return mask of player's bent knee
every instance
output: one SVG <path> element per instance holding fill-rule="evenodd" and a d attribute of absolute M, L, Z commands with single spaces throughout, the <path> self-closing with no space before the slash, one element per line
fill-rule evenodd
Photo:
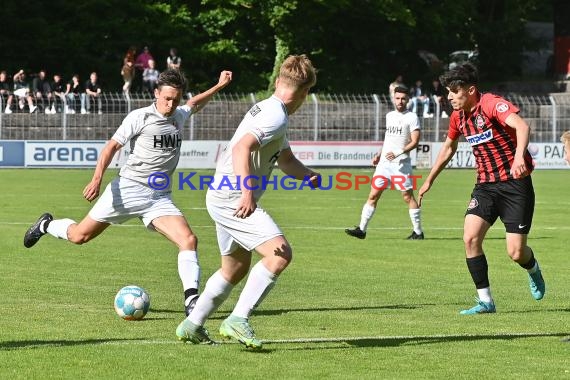
<path fill-rule="evenodd" d="M 507 252 L 509 256 L 510 256 L 513 261 L 518 262 L 522 260 L 524 256 L 524 249 L 509 249 L 508 247 Z"/>
<path fill-rule="evenodd" d="M 464 243 L 466 250 L 475 250 L 482 249 L 482 241 L 478 236 L 472 235 L 464 235 L 463 238 Z"/>
<path fill-rule="evenodd" d="M 186 236 L 185 240 L 187 245 L 194 247 L 194 248 L 197 247 L 198 241 L 198 239 L 196 235 L 191 232 L 190 232 L 188 236 Z"/>

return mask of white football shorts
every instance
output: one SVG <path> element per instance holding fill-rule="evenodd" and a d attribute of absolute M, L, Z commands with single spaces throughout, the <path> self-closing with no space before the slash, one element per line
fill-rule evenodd
<path fill-rule="evenodd" d="M 217 238 L 220 251 L 222 255 L 227 255 L 232 253 L 240 246 L 249 251 L 253 250 L 258 246 L 274 237 L 283 235 L 283 233 L 268 213 L 258 205 L 255 211 L 247 218 L 238 218 L 233 215 L 235 212 L 235 202 L 230 200 L 222 201 L 219 198 L 211 196 L 209 192 L 206 198 L 206 203 L 207 209 L 216 226 Z"/>
<path fill-rule="evenodd" d="M 170 191 L 166 192 L 157 191 L 136 181 L 121 177 L 118 177 L 108 184 L 103 193 L 89 212 L 89 216 L 93 219 L 100 222 L 114 224 L 120 224 L 137 216 L 144 224 L 148 229 L 155 230 L 151 223 L 156 217 L 175 215 L 183 216 L 182 212 L 175 206 L 172 200 Z"/>
<path fill-rule="evenodd" d="M 378 164 L 372 178 L 372 182 L 376 189 L 406 191 L 414 188 L 411 176 L 412 174 L 412 169 L 411 160 L 401 160 L 403 161 L 389 162 L 382 162 Z"/>

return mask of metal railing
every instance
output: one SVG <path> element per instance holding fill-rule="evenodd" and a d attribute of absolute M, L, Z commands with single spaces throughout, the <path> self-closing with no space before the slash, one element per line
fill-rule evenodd
<path fill-rule="evenodd" d="M 45 112 L 52 109 L 46 98 L 35 101 L 38 109 L 30 114 L 27 103 L 21 110 L 16 98 L 11 105 L 12 114 L 5 114 L 6 98 L 0 96 L 0 139 L 35 140 L 106 140 L 111 137 L 129 111 L 152 104 L 153 95 L 149 93 L 133 93 L 126 97 L 123 93 L 102 93 L 100 114 L 97 102 L 91 99 L 90 113 L 82 113 L 79 100 L 73 105 L 65 98 L 57 98 L 53 105 L 57 113 Z M 290 118 L 289 139 L 293 141 L 378 141 L 382 139 L 386 113 L 394 108 L 387 94 L 311 94 L 301 108 Z M 183 132 L 183 139 L 200 140 L 229 140 L 247 111 L 258 99 L 252 94 L 221 93 L 216 95 L 202 111 L 192 116 Z M 521 109 L 521 115 L 531 126 L 533 142 L 557 142 L 563 131 L 570 130 L 570 93 L 556 93 L 548 95 L 527 95 L 508 93 L 502 95 Z M 442 141 L 446 135 L 449 119 L 442 117 L 440 105 L 432 99 L 429 110 L 436 117 L 422 118 L 423 110 L 418 106 L 422 127 L 422 141 Z"/>

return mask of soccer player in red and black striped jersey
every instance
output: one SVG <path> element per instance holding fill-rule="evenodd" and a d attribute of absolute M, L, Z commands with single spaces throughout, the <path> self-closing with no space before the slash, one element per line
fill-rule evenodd
<path fill-rule="evenodd" d="M 431 187 L 436 178 L 455 154 L 458 146 L 458 140 L 461 135 L 471 144 L 477 167 L 477 180 L 465 216 L 463 237 L 466 255 L 467 266 L 477 290 L 478 296 L 477 304 L 472 308 L 461 311 L 461 314 L 495 313 L 496 309 L 490 290 L 487 261 L 483 249 L 483 241 L 488 230 L 499 216 L 505 227 L 506 233 L 507 251 L 510 257 L 528 272 L 531 294 L 536 301 L 542 299 L 545 292 L 545 284 L 537 261 L 532 250 L 527 244 L 527 236 L 531 227 L 535 201 L 534 189 L 530 175 L 533 169 L 532 159 L 527 149 L 530 132 L 528 124 L 518 115 L 519 109 L 504 98 L 490 93 L 481 93 L 478 89 L 478 71 L 472 64 L 468 63 L 456 67 L 440 77 L 442 83 L 449 91 L 448 98 L 453 108 L 447 137 L 433 167 L 419 191 L 419 199 L 420 207 L 422 198 Z"/>

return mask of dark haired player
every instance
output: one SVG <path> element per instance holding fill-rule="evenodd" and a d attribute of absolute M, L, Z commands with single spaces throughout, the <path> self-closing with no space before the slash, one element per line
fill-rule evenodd
<path fill-rule="evenodd" d="M 420 207 L 423 197 L 431 187 L 434 181 L 456 152 L 459 138 L 462 134 L 472 147 L 477 166 L 477 182 L 472 193 L 465 216 L 463 237 L 466 255 L 467 266 L 477 290 L 478 296 L 477 304 L 472 308 L 461 311 L 461 314 L 471 314 L 492 313 L 496 311 L 490 288 L 487 262 L 483 249 L 483 241 L 488 230 L 499 216 L 505 227 L 507 251 L 510 257 L 528 272 L 531 294 L 536 301 L 542 299 L 545 293 L 545 284 L 537 261 L 532 250 L 527 244 L 527 237 L 531 228 L 535 202 L 534 190 L 530 174 L 533 169 L 532 159 L 527 149 L 530 131 L 528 124 L 518 115 L 519 109 L 504 98 L 490 93 L 481 93 L 478 89 L 478 72 L 472 64 L 468 63 L 459 66 L 442 75 L 440 79 L 442 83 L 449 91 L 448 98 L 453 108 L 447 137 L 434 165 L 419 192 Z"/>
<path fill-rule="evenodd" d="M 108 185 L 88 214 L 79 224 L 71 219 L 53 219 L 51 214 L 45 213 L 29 228 L 24 237 L 24 246 L 29 248 L 36 244 L 45 233 L 78 244 L 84 244 L 97 237 L 111 224 L 119 224 L 138 217 L 148 229 L 158 231 L 178 247 L 178 269 L 184 290 L 186 315 L 190 313 L 197 299 L 200 271 L 197 252 L 197 239 L 182 213 L 171 200 L 171 180 L 156 184 L 156 173 L 163 173 L 171 179 L 179 160 L 182 136 L 180 132 L 189 117 L 204 107 L 215 94 L 230 83 L 232 76 L 231 71 L 221 71 L 218 83 L 208 90 L 193 97 L 179 107 L 187 82 L 183 73 L 174 69 L 169 69 L 160 74 L 154 94 L 156 99 L 153 104 L 130 112 L 100 154 L 92 179 L 83 190 L 83 197 L 90 202 L 98 198 L 104 173 L 115 155 L 125 144 L 130 143 L 130 153 L 118 176 Z"/>

